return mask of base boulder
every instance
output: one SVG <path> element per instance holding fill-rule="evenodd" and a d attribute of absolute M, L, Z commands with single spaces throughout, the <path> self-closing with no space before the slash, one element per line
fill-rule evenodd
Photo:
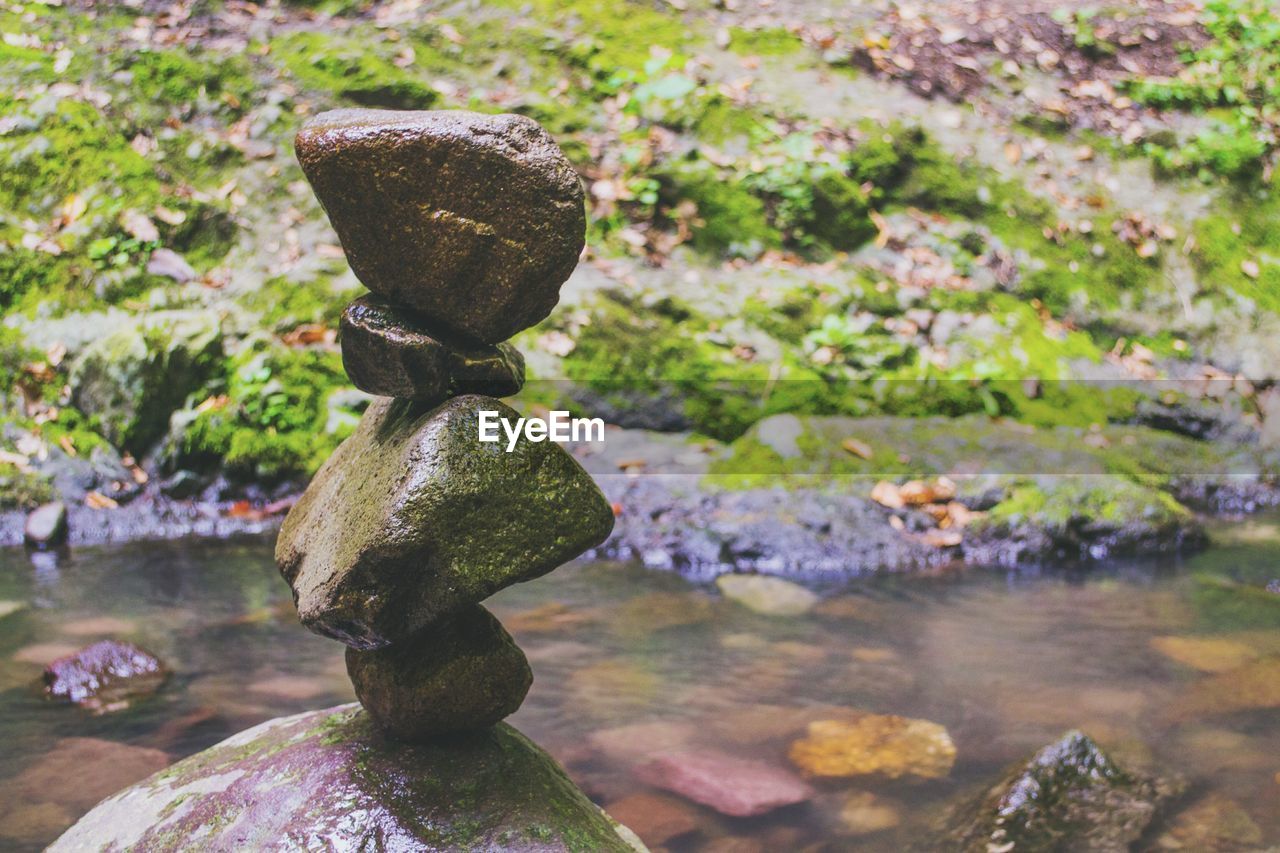
<path fill-rule="evenodd" d="M 435 744 L 408 745 L 384 740 L 358 705 L 352 704 L 269 721 L 186 759 L 103 801 L 58 839 L 48 850 L 178 851 L 183 850 L 409 849 L 430 851 L 484 849 L 628 851 L 638 849 L 630 831 L 613 822 L 581 792 L 547 754 L 505 723 L 488 731 Z"/>

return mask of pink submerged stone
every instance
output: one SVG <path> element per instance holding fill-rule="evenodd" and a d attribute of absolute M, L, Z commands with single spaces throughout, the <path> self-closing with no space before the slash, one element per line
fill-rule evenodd
<path fill-rule="evenodd" d="M 759 761 L 743 759 L 724 753 L 712 751 L 687 751 L 662 754 L 637 768 L 636 773 L 641 780 L 655 787 L 671 791 L 729 816 L 744 817 L 759 815 L 781 807 L 807 801 L 814 791 L 799 778 L 787 770 Z"/>

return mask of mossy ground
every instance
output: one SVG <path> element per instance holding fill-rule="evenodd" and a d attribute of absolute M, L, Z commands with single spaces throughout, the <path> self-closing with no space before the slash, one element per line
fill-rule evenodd
<path fill-rule="evenodd" d="M 572 350 L 535 361 L 536 378 L 565 378 L 606 391 L 672 392 L 683 419 L 698 432 L 732 441 L 771 413 L 999 416 L 1038 426 L 1107 424 L 1131 417 L 1137 393 L 1120 388 L 1104 393 L 1072 381 L 1082 366 L 1098 370 L 1138 342 L 1167 361 L 1202 357 L 1193 335 L 1131 322 L 1164 281 L 1164 253 L 1146 258 L 1112 231 L 1125 212 L 1099 188 L 1095 206 L 1069 214 L 1023 172 L 983 165 L 913 121 L 819 119 L 806 107 L 733 86 L 742 69 L 775 76 L 805 73 L 827 62 L 800 28 L 753 20 L 715 29 L 699 17 L 634 1 L 504 2 L 471 12 L 397 18 L 377 3 L 288 3 L 272 23 L 219 40 L 139 37 L 133 13 L 17 3 L 0 14 L 4 41 L 0 156 L 8 178 L 0 189 L 0 305 L 23 326 L 111 306 L 135 313 L 160 305 L 230 312 L 224 358 L 175 423 L 186 424 L 173 464 L 207 467 L 225 464 L 241 478 L 301 477 L 311 473 L 344 432 L 328 401 L 346 386 L 331 342 L 300 327 L 331 328 L 356 284 L 335 261 L 316 261 L 323 213 L 302 191 L 287 139 L 306 114 L 335 106 L 452 107 L 523 112 L 547 125 L 581 171 L 589 190 L 592 256 L 640 272 L 645 284 L 588 293 L 520 340 L 535 349 L 550 331 L 570 338 Z M 1213 214 L 1199 221 L 1190 255 L 1206 299 L 1248 299 L 1263 312 L 1280 311 L 1274 193 L 1264 184 L 1223 192 Z M 42 361 L 13 330 L 16 365 L 5 377 L 7 423 L 55 442 L 68 435 L 77 448 L 104 440 L 63 394 L 67 366 L 57 367 L 37 395 L 59 418 L 38 423 L 19 393 L 23 364 Z M 963 283 L 919 290 L 884 264 L 909 255 L 941 258 Z M 146 270 L 161 248 L 180 253 L 201 278 L 182 285 Z M 963 319 L 947 343 L 902 331 L 922 315 Z M 225 24 L 224 9 L 214 4 L 192 12 L 201 24 Z M 1007 256 L 1016 273 L 992 284 L 993 259 Z M 1055 130 L 1058 140 L 1088 142 L 1109 157 L 1099 138 Z M 892 232 L 908 222 L 927 222 L 904 246 Z M 69 77 L 85 83 L 74 93 L 51 88 Z M 678 285 L 684 274 L 715 285 Z M 1092 228 L 1063 227 L 1087 217 Z"/>

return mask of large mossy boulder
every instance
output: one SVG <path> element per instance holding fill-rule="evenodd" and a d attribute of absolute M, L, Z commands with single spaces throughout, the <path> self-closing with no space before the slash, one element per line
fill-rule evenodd
<path fill-rule="evenodd" d="M 172 766 L 102 801 L 53 844 L 48 850 L 174 851 L 179 850 L 424 850 L 628 851 L 643 848 L 629 831 L 614 822 L 576 788 L 552 758 L 510 726 L 500 725 L 485 732 L 429 744 L 408 745 L 384 740 L 359 705 L 351 704 L 268 721 Z"/>
<path fill-rule="evenodd" d="M 75 406 L 92 419 L 100 433 L 116 446 L 139 453 L 161 436 L 168 426 L 170 414 L 181 407 L 185 399 L 211 376 L 222 356 L 222 335 L 218 315 L 199 310 L 169 310 L 147 314 L 88 345 L 71 366 L 70 380 Z"/>

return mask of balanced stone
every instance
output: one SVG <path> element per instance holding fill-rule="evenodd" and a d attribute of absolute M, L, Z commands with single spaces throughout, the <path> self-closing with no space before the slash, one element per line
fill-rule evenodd
<path fill-rule="evenodd" d="M 424 315 L 443 332 L 483 343 L 497 343 L 545 318 L 557 303 L 560 286 L 570 275 L 584 246 L 585 217 L 582 187 L 577 173 L 549 135 L 533 120 L 517 115 L 486 115 L 462 111 L 392 111 L 349 109 L 324 112 L 307 121 L 296 137 L 296 154 L 341 242 L 354 273 L 371 291 Z"/>
<path fill-rule="evenodd" d="M 560 444 L 519 439 L 509 452 L 507 442 L 480 442 L 479 413 L 484 409 L 515 422 L 516 412 L 496 399 L 466 394 L 434 407 L 405 400 L 379 399 L 370 404 L 357 429 L 324 464 L 283 523 L 275 554 L 278 567 L 291 585 L 301 620 L 313 630 L 360 649 L 376 649 L 412 636 L 442 616 L 479 601 L 508 585 L 538 577 L 605 540 L 614 526 L 612 508 L 592 479 Z"/>
<path fill-rule="evenodd" d="M 435 624 L 422 633 L 390 647 L 372 651 L 346 650 L 346 666 L 358 699 L 380 727 L 397 739 L 417 741 L 448 733 L 488 728 L 519 708 L 534 678 L 524 654 L 494 616 L 477 604 Z"/>
<path fill-rule="evenodd" d="M 375 296 L 364 296 L 352 302 L 343 313 L 341 324 L 341 343 L 344 368 L 354 384 L 363 391 L 376 395 L 439 402 L 451 394 L 470 393 L 507 396 L 518 393 L 524 382 L 524 361 L 518 350 L 505 342 L 496 346 L 446 343 L 423 326 L 419 318 Z"/>

